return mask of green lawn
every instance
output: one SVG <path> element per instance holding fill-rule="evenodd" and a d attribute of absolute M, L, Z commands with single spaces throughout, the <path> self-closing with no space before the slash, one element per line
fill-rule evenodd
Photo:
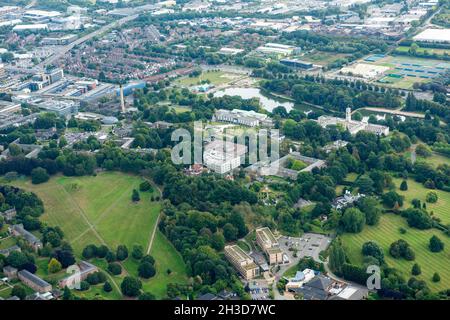
<path fill-rule="evenodd" d="M 44 202 L 45 212 L 41 219 L 51 225 L 56 225 L 61 227 L 65 234 L 65 238 L 71 243 L 77 256 L 81 259 L 81 252 L 85 246 L 92 243 L 98 245 L 104 243 L 113 250 L 120 244 L 125 244 L 131 253 L 133 245 L 141 245 L 146 251 L 161 208 L 160 202 L 151 202 L 151 192 L 141 192 L 141 201 L 135 204 L 131 200 L 132 190 L 138 188 L 143 179 L 136 176 L 113 172 L 105 172 L 96 176 L 76 177 L 68 177 L 58 176 L 43 184 L 34 185 L 28 180 L 15 181 L 14 185 L 36 193 Z M 157 261 L 158 275 L 146 283 L 146 289 L 159 297 L 164 297 L 167 283 L 186 281 L 186 272 L 184 263 L 181 257 L 159 230 L 155 237 L 151 253 Z M 137 277 L 137 269 L 125 262 L 125 266 L 132 268 L 128 272 Z M 93 290 L 85 293 L 79 294 L 93 296 L 102 290 Z M 116 284 L 120 285 L 121 277 L 114 277 Z M 168 268 L 174 271 L 170 276 L 165 275 Z M 103 270 L 107 265 L 97 263 Z M 119 293 L 114 295 L 106 295 L 115 298 Z M 42 269 L 45 267 L 42 261 Z"/>
<path fill-rule="evenodd" d="M 7 237 L 9 238 L 5 238 L 2 240 L 0 240 L 0 249 L 6 249 L 11 247 L 17 244 L 15 238 L 11 237 Z"/>
<path fill-rule="evenodd" d="M 309 61 L 313 63 L 323 65 L 327 65 L 341 59 L 345 58 L 349 55 L 345 54 L 333 53 L 321 51 L 315 51 L 306 54 L 302 57 L 299 58 L 302 60 Z"/>
<path fill-rule="evenodd" d="M 4 299 L 6 299 L 10 297 L 11 296 L 12 288 L 5 286 L 1 286 L 0 289 L 0 297 Z"/>
<path fill-rule="evenodd" d="M 404 218 L 393 214 L 386 214 L 381 217 L 379 225 L 375 226 L 366 226 L 362 232 L 357 234 L 344 234 L 342 237 L 343 243 L 350 261 L 356 264 L 362 264 L 363 258 L 361 251 L 362 245 L 368 241 L 375 241 L 384 249 L 385 259 L 389 266 L 391 266 L 401 271 L 407 281 L 411 276 L 411 269 L 414 263 L 418 263 L 422 270 L 422 274 L 417 277 L 425 281 L 433 292 L 450 288 L 450 270 L 449 266 L 450 252 L 450 238 L 437 229 L 424 230 L 420 230 L 409 228 Z M 416 255 L 415 261 L 407 261 L 403 259 L 395 259 L 390 256 L 388 252 L 390 244 L 398 239 L 404 239 L 410 244 Z M 431 252 L 428 248 L 429 240 L 433 234 L 437 236 L 445 243 L 444 251 L 437 253 Z M 441 275 L 441 281 L 437 283 L 430 281 L 435 271 Z M 406 234 L 401 234 L 399 230 L 400 226 L 407 230 Z"/>
<path fill-rule="evenodd" d="M 156 296 L 159 299 L 166 297 L 166 285 L 169 283 L 175 283 L 182 284 L 187 283 L 186 267 L 181 256 L 171 244 L 171 243 L 167 241 L 163 234 L 158 230 L 155 236 L 150 254 L 155 258 L 156 275 L 148 280 L 144 279 L 141 279 L 143 286 L 143 291 L 150 292 Z M 131 257 L 129 257 L 123 264 L 129 273 L 133 275 L 138 275 L 138 270 L 139 262 Z M 170 274 L 168 274 L 167 270 L 171 270 Z"/>
<path fill-rule="evenodd" d="M 417 182 L 412 179 L 407 180 L 408 187 L 408 191 L 401 191 L 399 187 L 403 179 L 398 178 L 393 180 L 397 188 L 397 192 L 405 197 L 404 207 L 411 207 L 411 201 L 416 198 L 422 201 L 420 202 L 425 202 L 426 194 L 431 191 L 437 192 L 438 196 L 438 202 L 433 204 L 429 203 L 426 204 L 427 210 L 430 214 L 432 211 L 434 216 L 439 217 L 444 224 L 450 224 L 450 193 L 438 189 L 433 190 L 425 188 L 422 184 Z"/>
<path fill-rule="evenodd" d="M 185 86 L 192 86 L 200 84 L 202 81 L 209 80 L 210 83 L 217 86 L 223 84 L 227 83 L 231 81 L 237 77 L 237 75 L 223 72 L 224 71 L 208 71 L 206 72 L 202 72 L 201 76 L 195 77 L 184 77 L 177 80 L 178 83 Z"/>
<path fill-rule="evenodd" d="M 446 49 L 432 48 L 427 48 L 423 47 L 422 49 L 420 46 L 417 50 L 418 53 L 423 53 L 424 51 L 428 51 L 429 54 L 444 55 L 445 53 L 450 54 L 450 50 Z M 396 51 L 403 52 L 408 52 L 410 48 L 409 46 L 398 46 L 400 47 L 396 48 Z"/>
<path fill-rule="evenodd" d="M 442 164 L 445 164 L 450 165 L 450 158 L 438 153 L 433 152 L 432 156 L 425 158 L 419 157 L 418 155 L 417 160 L 421 160 L 426 162 L 436 167 Z"/>
<path fill-rule="evenodd" d="M 121 298 L 121 294 L 113 287 L 113 291 L 112 291 L 108 293 L 103 290 L 103 284 L 99 284 L 99 285 L 92 286 L 86 291 L 74 291 L 75 295 L 81 298 L 83 298 L 89 300 L 117 300 Z"/>
<path fill-rule="evenodd" d="M 45 214 L 40 218 L 51 225 L 58 225 L 63 229 L 65 236 L 73 245 L 75 251 L 80 254 L 85 245 L 90 243 L 101 244 L 103 240 L 109 247 L 114 248 L 120 244 L 124 244 L 131 248 L 135 243 L 146 247 L 160 210 L 160 203 L 150 202 L 150 193 L 141 193 L 141 200 L 138 204 L 131 201 L 131 194 L 133 189 L 138 187 L 143 180 L 135 176 L 118 173 L 106 172 L 96 176 L 76 177 L 55 177 L 48 182 L 40 185 L 33 185 L 27 180 L 14 183 L 18 186 L 34 192 L 45 202 Z M 92 229 L 89 224 L 93 225 Z"/>

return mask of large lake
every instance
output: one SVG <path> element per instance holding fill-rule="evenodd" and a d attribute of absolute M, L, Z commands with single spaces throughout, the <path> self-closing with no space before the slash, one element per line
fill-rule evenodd
<path fill-rule="evenodd" d="M 275 108 L 279 106 L 283 106 L 288 112 L 293 109 L 294 105 L 292 102 L 288 102 L 274 99 L 263 94 L 260 89 L 256 88 L 247 88 L 231 87 L 226 89 L 215 92 L 214 95 L 216 97 L 222 97 L 226 95 L 233 96 L 239 96 L 244 99 L 258 98 L 261 104 L 264 109 L 270 112 Z"/>

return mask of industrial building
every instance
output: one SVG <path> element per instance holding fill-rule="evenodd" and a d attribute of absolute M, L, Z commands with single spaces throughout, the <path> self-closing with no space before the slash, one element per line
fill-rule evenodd
<path fill-rule="evenodd" d="M 250 256 L 246 253 L 237 245 L 229 245 L 224 248 L 225 252 L 225 256 L 230 262 L 238 271 L 245 280 L 249 280 L 254 278 L 260 275 L 260 271 L 258 267 Z"/>
<path fill-rule="evenodd" d="M 45 37 L 43 38 L 41 43 L 44 45 L 66 45 L 76 40 L 77 39 L 77 35 L 71 34 L 67 35 L 66 35 L 59 37 Z"/>
<path fill-rule="evenodd" d="M 236 55 L 243 52 L 245 51 L 242 49 L 231 48 L 223 47 L 218 52 L 219 54 L 228 55 Z"/>
<path fill-rule="evenodd" d="M 296 59 L 281 59 L 280 62 L 282 64 L 286 65 L 286 66 L 298 69 L 306 69 L 304 70 L 310 69 L 314 67 L 312 63 Z"/>
<path fill-rule="evenodd" d="M 48 29 L 49 29 L 47 24 L 25 24 L 23 25 L 17 25 L 13 27 L 13 31 L 16 32 L 22 32 L 31 31 L 29 32 L 38 31 L 48 31 Z"/>
<path fill-rule="evenodd" d="M 267 257 L 270 265 L 283 263 L 283 253 L 279 246 L 279 244 L 275 237 L 269 228 L 265 227 L 261 228 L 255 230 L 256 236 L 256 241 L 258 245 L 263 251 Z"/>
<path fill-rule="evenodd" d="M 69 116 L 73 114 L 77 114 L 78 112 L 78 105 L 77 103 L 73 101 L 68 101 L 54 100 L 50 99 L 52 100 L 46 100 L 38 104 L 37 107 L 38 107 L 45 110 L 49 112 L 53 112 L 61 116 Z"/>
<path fill-rule="evenodd" d="M 32 21 L 36 23 L 40 23 L 47 22 L 54 18 L 61 16 L 61 13 L 56 11 L 33 10 L 29 10 L 24 13 L 23 18 Z"/>
<path fill-rule="evenodd" d="M 300 53 L 301 49 L 298 47 L 288 45 L 273 43 L 268 43 L 263 46 L 258 47 L 256 50 L 259 53 L 270 55 L 283 56 L 289 56 Z"/>
<path fill-rule="evenodd" d="M 419 41 L 425 42 L 444 43 L 450 43 L 450 29 L 434 29 L 430 28 L 423 31 L 417 35 L 413 37 L 414 40 Z"/>
<path fill-rule="evenodd" d="M 9 114 L 21 111 L 21 104 L 19 103 L 12 102 L 0 100 L 0 114 Z"/>

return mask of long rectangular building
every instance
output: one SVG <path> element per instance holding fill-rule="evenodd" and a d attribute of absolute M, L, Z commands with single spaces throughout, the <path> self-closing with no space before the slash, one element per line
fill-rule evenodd
<path fill-rule="evenodd" d="M 230 245 L 225 247 L 225 256 L 230 262 L 238 271 L 244 279 L 249 280 L 260 275 L 259 267 L 255 263 L 251 257 L 246 253 L 237 245 Z"/>
<path fill-rule="evenodd" d="M 356 121 L 351 119 L 351 109 L 347 107 L 346 112 L 346 118 L 340 118 L 329 116 L 324 115 L 319 117 L 317 121 L 322 127 L 341 125 L 351 133 L 349 134 L 355 135 L 360 131 L 364 131 L 371 132 L 377 135 L 383 135 L 387 136 L 389 133 L 389 127 L 382 125 L 366 123 L 367 122 Z"/>
<path fill-rule="evenodd" d="M 239 125 L 247 126 L 252 127 L 262 126 L 271 127 L 272 125 L 272 120 L 266 114 L 258 113 L 252 110 L 250 111 L 238 109 L 228 110 L 222 109 L 218 109 L 213 116 L 212 121 L 218 121 L 231 123 Z"/>
<path fill-rule="evenodd" d="M 52 289 L 52 285 L 35 275 L 26 270 L 22 270 L 18 272 L 18 278 L 26 285 L 32 289 L 40 293 L 50 292 Z"/>
<path fill-rule="evenodd" d="M 269 228 L 265 227 L 261 228 L 255 230 L 256 236 L 256 241 L 259 246 L 264 252 L 269 260 L 269 264 L 276 264 L 283 263 L 283 251 L 279 248 L 279 244 L 275 237 Z"/>

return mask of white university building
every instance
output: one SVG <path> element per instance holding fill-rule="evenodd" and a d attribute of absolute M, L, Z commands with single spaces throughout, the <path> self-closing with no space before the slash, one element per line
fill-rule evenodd
<path fill-rule="evenodd" d="M 375 124 L 371 124 L 367 122 L 357 121 L 351 119 L 351 109 L 347 107 L 346 111 L 346 115 L 345 119 L 341 118 L 334 117 L 328 116 L 320 116 L 317 121 L 322 127 L 326 127 L 332 125 L 341 125 L 349 131 L 353 135 L 357 134 L 360 131 L 366 131 L 374 133 L 378 135 L 383 135 L 387 136 L 389 133 L 389 127 Z"/>
<path fill-rule="evenodd" d="M 224 174 L 229 172 L 233 170 L 241 165 L 241 158 L 243 158 L 246 152 L 247 148 L 245 145 L 230 142 L 226 142 L 219 140 L 215 140 L 204 147 L 204 151 L 203 156 L 204 165 L 211 170 L 220 174 Z"/>
<path fill-rule="evenodd" d="M 212 121 L 216 121 L 232 123 L 238 125 L 248 126 L 251 127 L 263 126 L 272 127 L 272 120 L 266 114 L 258 113 L 253 110 L 249 111 L 237 109 L 230 110 L 220 109 L 215 112 L 212 118 Z"/>

